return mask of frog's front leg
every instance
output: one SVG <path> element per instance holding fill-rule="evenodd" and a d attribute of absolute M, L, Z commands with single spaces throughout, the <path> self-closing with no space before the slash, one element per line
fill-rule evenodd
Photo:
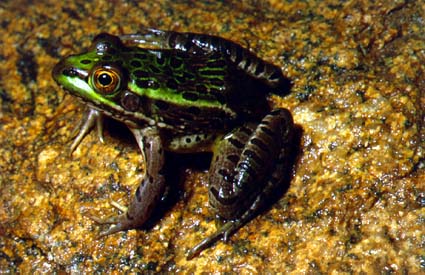
<path fill-rule="evenodd" d="M 103 129 L 102 116 L 101 112 L 90 107 L 74 130 L 72 135 L 75 136 L 73 141 L 70 147 L 70 153 L 72 153 L 77 147 L 85 136 L 91 131 L 92 127 L 96 126 L 99 140 L 103 143 L 104 142 L 103 135 Z M 77 135 L 75 133 L 78 131 Z"/>
<path fill-rule="evenodd" d="M 91 217 L 97 222 L 103 224 L 115 224 L 109 229 L 101 233 L 101 237 L 124 230 L 136 228 L 142 226 L 150 216 L 154 208 L 160 200 L 165 189 L 165 179 L 162 170 L 164 163 L 164 154 L 161 139 L 157 129 L 153 127 L 149 128 L 141 129 L 130 129 L 135 137 L 144 157 L 146 164 L 146 173 L 144 178 L 136 191 L 135 195 L 130 203 L 126 213 L 106 219 L 100 219 L 95 217 Z"/>
<path fill-rule="evenodd" d="M 210 170 L 210 182 L 209 193 L 210 203 L 218 215 L 228 220 L 217 232 L 205 239 L 189 251 L 188 258 L 192 258 L 221 237 L 225 240 L 256 215 L 261 208 L 266 204 L 283 182 L 286 169 L 293 127 L 292 115 L 285 109 L 277 109 L 265 116 L 259 125 L 248 124 L 236 129 L 220 141 L 214 154 Z"/>

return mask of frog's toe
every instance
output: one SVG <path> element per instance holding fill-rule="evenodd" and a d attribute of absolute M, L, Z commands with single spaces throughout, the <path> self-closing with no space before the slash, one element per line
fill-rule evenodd
<path fill-rule="evenodd" d="M 104 231 L 99 234 L 99 237 L 101 237 L 116 233 L 122 231 L 126 230 L 129 228 L 127 224 L 127 219 L 125 214 L 121 214 L 123 215 L 114 216 L 109 218 L 101 218 L 94 216 L 88 216 L 89 218 L 97 223 L 102 225 L 107 224 L 112 224 L 112 226 L 108 229 Z"/>
<path fill-rule="evenodd" d="M 115 201 L 111 201 L 110 204 L 115 208 L 119 210 L 124 213 L 127 212 L 128 208 L 127 207 L 122 205 Z"/>
<path fill-rule="evenodd" d="M 189 260 L 190 260 L 197 256 L 198 255 L 204 250 L 209 247 L 214 243 L 219 240 L 223 233 L 220 229 L 219 231 L 218 231 L 202 240 L 201 242 L 196 245 L 191 249 L 189 251 L 186 258 Z"/>
<path fill-rule="evenodd" d="M 226 222 L 221 228 L 211 235 L 202 240 L 201 242 L 196 245 L 190 250 L 189 251 L 187 255 L 187 259 L 189 260 L 195 257 L 201 253 L 204 250 L 212 245 L 223 237 L 223 241 L 227 242 L 232 234 L 237 231 L 238 227 L 239 229 L 237 222 L 231 221 Z"/>
<path fill-rule="evenodd" d="M 240 228 L 244 225 L 244 221 L 237 219 L 239 220 L 229 221 L 223 226 L 223 240 L 224 242 L 228 242 L 231 236 L 236 233 L 239 229 Z"/>

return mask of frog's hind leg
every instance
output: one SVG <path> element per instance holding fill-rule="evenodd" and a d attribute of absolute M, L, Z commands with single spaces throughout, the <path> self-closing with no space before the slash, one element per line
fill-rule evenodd
<path fill-rule="evenodd" d="M 289 150 L 293 125 L 292 117 L 286 109 L 276 109 L 268 115 L 255 127 L 247 125 L 237 129 L 223 139 L 219 144 L 217 151 L 214 155 L 210 170 L 211 177 L 209 194 L 211 205 L 217 210 L 218 214 L 228 220 L 217 232 L 202 241 L 188 252 L 188 258 L 192 258 L 222 237 L 225 241 L 242 226 L 253 218 L 270 200 L 282 184 L 288 163 L 289 156 Z"/>

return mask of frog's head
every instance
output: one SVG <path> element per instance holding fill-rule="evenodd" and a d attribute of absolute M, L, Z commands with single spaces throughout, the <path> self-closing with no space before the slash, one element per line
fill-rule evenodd
<path fill-rule="evenodd" d="M 92 101 L 101 101 L 105 98 L 112 97 L 122 88 L 125 82 L 125 77 L 119 63 L 113 56 L 119 56 L 120 47 L 122 47 L 121 42 L 118 37 L 107 34 L 101 34 L 96 36 L 90 49 L 84 53 L 76 55 L 71 55 L 61 60 L 53 69 L 53 77 L 57 83 L 70 93 L 85 100 Z"/>
<path fill-rule="evenodd" d="M 61 60 L 54 68 L 52 74 L 54 80 L 68 92 L 73 95 L 78 97 L 84 102 L 90 106 L 98 109 L 118 119 L 131 118 L 138 107 L 138 101 L 139 97 L 127 92 L 128 74 L 125 68 L 125 51 L 129 49 L 124 46 L 118 37 L 104 33 L 95 37 L 91 46 L 87 52 L 81 54 L 71 55 Z"/>

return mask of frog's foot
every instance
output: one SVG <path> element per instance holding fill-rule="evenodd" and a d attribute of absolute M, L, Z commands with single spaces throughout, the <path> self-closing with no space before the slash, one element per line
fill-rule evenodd
<path fill-rule="evenodd" d="M 205 249 L 207 248 L 217 241 L 222 237 L 224 242 L 228 242 L 230 237 L 244 225 L 250 221 L 256 214 L 260 208 L 268 199 L 270 197 L 268 193 L 272 191 L 270 181 L 267 188 L 265 188 L 265 193 L 260 193 L 256 198 L 252 204 L 239 218 L 232 220 L 227 221 L 218 231 L 211 235 L 206 238 L 199 243 L 188 252 L 187 259 L 189 260 L 195 257 Z"/>
<path fill-rule="evenodd" d="M 122 215 L 114 216 L 109 218 L 103 219 L 93 216 L 89 216 L 89 218 L 99 224 L 113 224 L 113 226 L 107 230 L 103 231 L 99 234 L 99 238 L 122 231 L 128 229 L 125 225 L 125 222 L 122 222 L 126 220 L 125 214 L 120 214 Z"/>
<path fill-rule="evenodd" d="M 237 221 L 229 221 L 224 224 L 221 228 L 211 235 L 207 237 L 199 243 L 192 248 L 188 253 L 187 255 L 187 259 L 190 260 L 197 256 L 204 250 L 222 238 L 223 238 L 223 241 L 227 242 L 230 236 L 238 230 L 243 224 L 243 222 L 239 220 L 235 220 Z"/>
<path fill-rule="evenodd" d="M 238 219 L 232 220 L 227 221 L 221 228 L 211 235 L 207 237 L 195 246 L 188 252 L 187 257 L 188 260 L 192 259 L 198 255 L 204 250 L 209 247 L 222 238 L 224 242 L 228 242 L 230 237 L 252 218 L 253 214 L 254 214 L 254 210 L 250 208 Z M 259 199 L 258 197 L 255 203 L 258 203 Z"/>
<path fill-rule="evenodd" d="M 100 218 L 96 216 L 90 215 L 88 215 L 89 218 L 97 223 L 102 225 L 107 224 L 112 224 L 113 226 L 99 234 L 99 238 L 125 230 L 130 229 L 129 225 L 128 227 L 127 207 L 124 206 L 114 201 L 111 201 L 111 205 L 119 210 L 123 212 L 123 214 L 106 218 Z"/>

